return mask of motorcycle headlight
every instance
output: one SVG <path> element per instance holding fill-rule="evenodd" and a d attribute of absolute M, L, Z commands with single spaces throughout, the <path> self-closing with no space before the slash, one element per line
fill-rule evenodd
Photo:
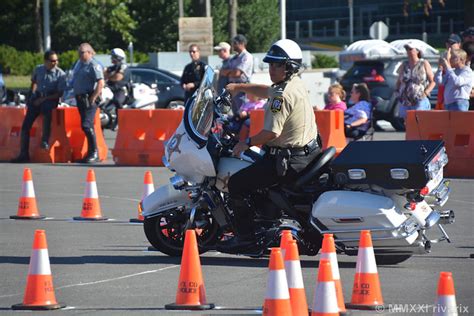
<path fill-rule="evenodd" d="M 177 175 L 170 178 L 170 182 L 172 185 L 176 190 L 180 190 L 183 189 L 186 184 L 186 181 L 180 176 Z"/>

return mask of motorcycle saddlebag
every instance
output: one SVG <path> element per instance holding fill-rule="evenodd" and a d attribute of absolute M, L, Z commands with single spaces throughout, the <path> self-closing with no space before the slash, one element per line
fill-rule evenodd
<path fill-rule="evenodd" d="M 347 185 L 367 184 L 376 185 L 388 189 L 420 189 L 424 187 L 430 179 L 426 170 L 429 163 L 444 147 L 444 142 L 440 140 L 418 140 L 414 141 L 358 141 L 349 143 L 331 165 L 336 184 Z"/>

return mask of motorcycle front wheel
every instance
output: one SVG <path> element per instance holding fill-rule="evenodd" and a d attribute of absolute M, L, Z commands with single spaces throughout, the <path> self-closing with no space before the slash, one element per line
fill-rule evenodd
<path fill-rule="evenodd" d="M 144 231 L 147 238 L 154 248 L 170 256 L 178 257 L 182 255 L 185 232 L 188 220 L 186 216 L 178 216 L 174 213 L 169 214 L 165 214 L 149 218 L 145 218 L 144 223 Z M 199 254 L 206 252 L 208 250 L 208 246 L 215 245 L 218 237 L 218 224 L 212 217 L 205 214 L 200 214 L 201 216 L 199 223 L 198 228 L 195 228 L 198 245 Z"/>

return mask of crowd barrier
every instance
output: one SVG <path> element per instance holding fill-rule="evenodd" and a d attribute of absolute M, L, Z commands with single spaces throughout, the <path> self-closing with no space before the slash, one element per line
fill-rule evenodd
<path fill-rule="evenodd" d="M 60 108 L 53 110 L 51 123 L 50 148 L 48 152 L 40 148 L 42 133 L 43 120 L 41 115 L 36 119 L 30 132 L 30 143 L 29 150 L 31 162 L 48 163 L 61 163 L 78 161 L 86 155 L 87 151 L 87 142 L 81 127 L 79 114 L 76 108 Z M 26 108 L 2 107 L 0 110 L 0 161 L 8 161 L 14 158 L 19 154 L 20 148 L 21 127 L 26 113 Z M 106 159 L 108 149 L 105 142 L 100 125 L 99 111 L 97 112 L 94 122 L 98 147 L 99 156 L 102 160 Z"/>
<path fill-rule="evenodd" d="M 432 111 L 408 111 L 406 123 L 406 140 L 417 140 L 421 139 L 432 140 L 444 140 L 449 160 L 445 170 L 446 176 L 463 177 L 474 177 L 474 129 L 472 125 L 474 121 L 474 112 Z"/>
<path fill-rule="evenodd" d="M 133 165 L 162 166 L 162 157 L 164 154 L 164 142 L 172 136 L 182 119 L 183 111 L 162 109 L 150 110 L 125 109 L 119 111 L 119 127 L 114 147 L 112 150 L 113 161 L 118 165 Z"/>
<path fill-rule="evenodd" d="M 323 149 L 333 146 L 335 147 L 338 155 L 343 150 L 346 145 L 346 140 L 344 132 L 344 111 L 316 110 L 315 112 L 316 121 L 323 144 Z M 251 112 L 250 135 L 251 136 L 255 135 L 263 129 L 264 121 L 264 110 L 255 110 Z"/>

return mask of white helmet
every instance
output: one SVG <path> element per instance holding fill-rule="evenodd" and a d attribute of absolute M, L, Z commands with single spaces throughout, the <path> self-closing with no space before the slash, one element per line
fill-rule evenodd
<path fill-rule="evenodd" d="M 290 63 L 294 65 L 301 66 L 302 60 L 302 52 L 298 44 L 291 40 L 287 39 L 283 39 L 274 43 L 270 48 L 263 60 L 264 62 L 269 63 Z"/>
<path fill-rule="evenodd" d="M 126 56 L 125 52 L 120 48 L 115 48 L 111 50 L 111 54 L 110 52 L 112 58 L 117 60 L 121 62 L 125 60 Z"/>

